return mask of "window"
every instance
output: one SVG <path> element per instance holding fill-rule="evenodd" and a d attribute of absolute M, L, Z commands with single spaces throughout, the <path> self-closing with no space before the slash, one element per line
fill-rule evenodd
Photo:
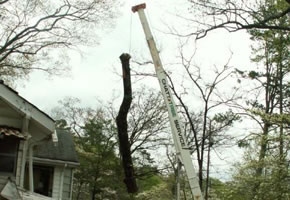
<path fill-rule="evenodd" d="M 17 154 L 19 142 L 19 139 L 15 137 L 11 136 L 0 135 L 0 172 L 11 173 L 15 174 L 16 168 Z"/>
<path fill-rule="evenodd" d="M 53 167 L 40 165 L 34 164 L 33 167 L 33 176 L 34 188 L 34 192 L 40 194 L 50 197 L 52 197 L 53 183 L 54 168 Z M 26 169 L 24 187 L 28 190 L 29 188 L 29 172 L 28 165 L 26 165 Z"/>
<path fill-rule="evenodd" d="M 43 166 L 34 165 L 33 167 L 34 179 L 34 186 L 35 192 L 46 196 L 52 197 L 53 176 L 53 171 L 54 173 L 53 167 Z"/>

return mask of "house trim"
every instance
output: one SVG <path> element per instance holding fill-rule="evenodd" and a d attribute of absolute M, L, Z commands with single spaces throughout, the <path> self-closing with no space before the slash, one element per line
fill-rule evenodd
<path fill-rule="evenodd" d="M 41 164 L 51 165 L 54 166 L 63 166 L 67 165 L 67 167 L 76 167 L 80 165 L 80 163 L 73 162 L 67 161 L 55 160 L 42 158 L 34 157 L 33 158 L 34 163 Z"/>

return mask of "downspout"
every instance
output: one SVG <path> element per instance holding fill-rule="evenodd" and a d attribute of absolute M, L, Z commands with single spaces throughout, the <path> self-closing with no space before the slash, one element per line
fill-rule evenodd
<path fill-rule="evenodd" d="M 30 118 L 31 118 L 30 115 L 25 115 L 25 117 L 23 119 L 22 128 L 22 132 L 25 137 L 25 139 L 23 143 L 23 149 L 22 158 L 21 165 L 22 163 L 20 174 L 20 187 L 23 188 L 24 188 L 24 178 L 25 172 L 26 160 L 28 148 L 28 142 L 30 138 L 29 132 L 28 130 Z"/>
<path fill-rule="evenodd" d="M 29 161 L 29 190 L 30 192 L 34 192 L 34 188 L 33 171 L 33 148 L 38 145 L 40 145 L 47 140 L 45 139 L 41 141 L 38 141 L 30 143 L 28 148 L 29 156 L 28 154 L 29 158 L 28 157 Z M 56 142 L 55 144 L 57 144 Z"/>
<path fill-rule="evenodd" d="M 25 140 L 23 146 L 22 163 L 20 175 L 20 187 L 23 188 L 24 188 L 25 169 L 27 158 L 27 153 L 29 157 L 29 190 L 34 193 L 33 171 L 33 150 L 34 146 L 41 144 L 44 141 L 32 142 L 29 145 L 29 141 L 31 137 L 28 130 L 30 118 L 32 117 L 29 115 L 27 113 L 23 119 L 22 131 L 25 137 Z M 52 140 L 55 145 L 57 145 L 58 141 L 56 130 L 55 129 L 52 133 Z"/>
<path fill-rule="evenodd" d="M 47 140 L 45 139 L 41 141 L 39 141 L 33 142 L 29 144 L 28 148 L 29 156 L 28 154 L 29 166 L 29 190 L 30 192 L 34 192 L 34 188 L 33 171 L 33 148 L 38 145 L 40 145 Z"/>

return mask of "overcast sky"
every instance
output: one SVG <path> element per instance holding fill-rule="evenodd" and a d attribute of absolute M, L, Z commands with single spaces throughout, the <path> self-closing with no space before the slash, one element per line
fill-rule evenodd
<path fill-rule="evenodd" d="M 121 13 L 116 22 L 116 26 L 100 35 L 100 45 L 93 48 L 86 48 L 82 55 L 76 52 L 70 53 L 70 59 L 71 73 L 67 76 L 53 77 L 48 79 L 46 75 L 41 72 L 34 72 L 30 77 L 29 81 L 21 82 L 17 88 L 20 94 L 42 109 L 47 110 L 56 105 L 57 101 L 67 96 L 74 96 L 80 98 L 86 104 L 91 105 L 95 98 L 108 99 L 113 95 L 113 92 L 118 93 L 122 92 L 122 80 L 114 73 L 116 68 L 121 73 L 121 67 L 119 57 L 124 52 L 130 52 L 133 58 L 141 56 L 150 59 L 149 51 L 146 44 L 144 34 L 139 21 L 138 14 L 131 13 L 131 6 L 143 2 L 139 0 L 134 0 L 126 4 L 120 8 Z M 233 34 L 229 34 L 223 31 L 219 31 L 214 33 L 194 44 L 198 50 L 195 58 L 196 62 L 204 66 L 208 66 L 212 64 L 224 64 L 228 58 L 231 50 L 234 54 L 231 63 L 234 65 L 247 63 L 249 55 L 249 47 L 247 41 L 247 35 L 242 33 Z M 161 58 L 166 69 L 166 63 L 171 62 L 176 54 L 176 43 L 172 42 L 172 37 L 162 32 L 169 32 L 165 24 L 172 26 L 176 25 L 177 17 L 175 16 L 183 12 L 186 7 L 172 0 L 161 0 L 157 1 L 149 0 L 145 3 L 147 4 L 146 13 L 154 35 L 158 44 L 162 49 Z"/>
<path fill-rule="evenodd" d="M 140 56 L 149 59 L 150 57 L 143 31 L 141 27 L 138 15 L 131 12 L 131 7 L 142 2 L 133 0 L 124 4 L 120 9 L 120 16 L 117 18 L 115 27 L 100 34 L 100 44 L 93 48 L 87 48 L 82 56 L 76 52 L 70 54 L 70 60 L 71 72 L 70 76 L 53 77 L 49 79 L 41 72 L 36 72 L 32 74 L 29 81 L 19 83 L 17 89 L 21 96 L 22 96 L 44 111 L 50 111 L 52 107 L 56 106 L 58 101 L 67 96 L 79 97 L 85 105 L 94 106 L 96 97 L 105 101 L 114 95 L 122 95 L 122 80 L 115 73 L 115 68 L 121 74 L 121 65 L 118 57 L 125 52 L 129 52 L 133 58 Z M 248 35 L 243 32 L 234 33 L 230 34 L 224 31 L 217 31 L 210 34 L 205 38 L 193 44 L 197 50 L 195 58 L 195 62 L 203 66 L 207 66 L 224 64 L 233 51 L 233 56 L 231 60 L 231 65 L 242 67 L 249 65 L 249 59 L 250 51 Z M 179 19 L 176 15 L 181 15 L 188 9 L 185 5 L 173 0 L 146 0 L 147 6 L 146 13 L 158 45 L 162 48 L 161 55 L 165 69 L 167 63 L 174 62 L 177 47 L 173 37 L 164 32 L 168 32 L 167 25 L 174 26 L 178 29 Z M 147 87 L 158 86 L 157 80 L 149 78 L 142 82 L 149 85 Z M 231 156 L 235 154 L 235 150 L 227 156 L 227 162 L 231 160 Z M 138 66 L 132 65 L 136 71 Z M 220 162 L 223 166 L 226 162 Z"/>

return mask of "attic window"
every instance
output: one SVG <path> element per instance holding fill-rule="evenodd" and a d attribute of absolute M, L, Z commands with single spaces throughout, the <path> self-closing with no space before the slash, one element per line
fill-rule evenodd
<path fill-rule="evenodd" d="M 19 143 L 19 138 L 12 136 L 6 136 L 2 134 L 0 136 L 0 172 L 9 173 L 15 173 L 17 156 L 17 152 Z"/>

